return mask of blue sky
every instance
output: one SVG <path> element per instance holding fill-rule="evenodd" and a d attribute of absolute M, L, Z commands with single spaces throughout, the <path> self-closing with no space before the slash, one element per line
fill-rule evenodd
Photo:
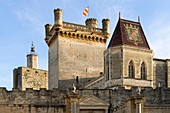
<path fill-rule="evenodd" d="M 26 56 L 30 49 L 31 43 L 33 40 L 37 52 L 39 56 L 39 68 L 44 69 L 48 69 L 48 48 L 44 40 L 44 25 L 48 23 L 49 24 L 54 24 L 53 10 L 60 7 L 63 11 L 63 21 L 76 23 L 79 24 L 83 24 L 88 17 L 82 17 L 82 13 L 84 9 L 88 6 L 90 7 L 89 12 L 89 17 L 98 19 L 100 29 L 101 27 L 101 22 L 103 18 L 109 18 L 111 22 L 111 34 L 112 34 L 118 19 L 119 12 L 121 12 L 121 18 L 137 21 L 138 16 L 140 16 L 142 26 L 151 48 L 155 53 L 154 57 L 166 59 L 170 58 L 170 6 L 169 8 L 170 0 L 14 0 L 0 0 L 0 48 L 1 52 L 0 59 L 0 87 L 6 87 L 10 90 L 12 87 L 13 73 L 13 69 L 22 66 L 26 66 Z"/>

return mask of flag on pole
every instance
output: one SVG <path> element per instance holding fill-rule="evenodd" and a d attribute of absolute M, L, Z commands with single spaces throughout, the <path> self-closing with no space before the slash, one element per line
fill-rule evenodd
<path fill-rule="evenodd" d="M 89 6 L 85 8 L 83 12 L 82 16 L 87 16 L 89 12 Z"/>

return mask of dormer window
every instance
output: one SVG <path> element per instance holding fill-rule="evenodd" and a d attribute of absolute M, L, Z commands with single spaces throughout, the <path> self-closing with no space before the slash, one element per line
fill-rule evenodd
<path fill-rule="evenodd" d="M 141 79 L 147 79 L 146 74 L 147 76 L 146 71 L 146 66 L 144 62 L 142 62 L 140 69 L 140 75 Z"/>
<path fill-rule="evenodd" d="M 134 71 L 135 71 L 133 62 L 132 59 L 129 63 L 128 68 L 128 77 L 130 78 L 134 78 Z"/>

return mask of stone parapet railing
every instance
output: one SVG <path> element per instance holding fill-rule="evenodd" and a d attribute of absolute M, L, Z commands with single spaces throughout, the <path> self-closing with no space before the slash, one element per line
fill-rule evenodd
<path fill-rule="evenodd" d="M 94 28 L 82 25 L 70 23 L 68 22 L 63 22 L 63 28 L 66 28 L 78 30 L 91 32 L 98 33 L 102 33 L 102 29 L 98 28 Z"/>

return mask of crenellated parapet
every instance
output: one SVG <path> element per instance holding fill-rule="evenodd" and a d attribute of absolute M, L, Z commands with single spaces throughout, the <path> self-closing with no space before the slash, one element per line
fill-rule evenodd
<path fill-rule="evenodd" d="M 50 43 L 50 40 L 51 42 L 54 37 L 55 39 L 56 34 L 62 36 L 66 37 L 79 39 L 89 41 L 99 42 L 102 43 L 106 43 L 107 39 L 109 38 L 108 35 L 108 34 L 110 35 L 109 33 L 105 34 L 105 31 L 103 29 L 91 27 L 77 24 L 67 22 L 63 22 L 63 26 L 62 26 L 63 28 L 62 29 L 58 29 L 55 25 L 49 30 L 50 26 L 46 25 L 46 37 L 45 39 L 47 43 Z"/>
<path fill-rule="evenodd" d="M 18 113 L 20 109 L 28 111 L 28 108 L 30 112 L 38 111 L 42 113 L 46 113 L 46 111 L 51 110 L 51 112 L 49 113 L 56 113 L 53 111 L 62 110 L 58 113 L 68 113 L 68 112 L 73 110 L 74 109 L 70 106 L 74 104 L 73 102 L 78 103 L 74 106 L 76 106 L 78 111 L 82 108 L 84 104 L 89 105 L 90 103 L 90 106 L 96 105 L 95 101 L 94 98 L 95 98 L 102 100 L 97 102 L 105 102 L 110 104 L 110 111 L 115 112 L 117 112 L 123 110 L 127 111 L 131 111 L 137 109 L 133 106 L 135 106 L 139 104 L 136 102 L 141 102 L 142 105 L 141 110 L 144 110 L 153 109 L 157 106 L 157 110 L 169 108 L 170 102 L 170 88 L 158 87 L 155 89 L 151 88 L 147 88 L 133 87 L 129 90 L 126 90 L 125 87 L 115 87 L 111 89 L 80 89 L 76 90 L 76 93 L 71 92 L 57 89 L 48 90 L 41 88 L 40 90 L 26 89 L 26 91 L 22 91 L 18 89 L 12 89 L 12 91 L 9 91 L 4 88 L 0 87 L 0 107 L 1 105 L 0 112 L 2 113 L 6 113 L 5 110 L 10 112 L 7 113 L 11 113 L 11 111 L 15 109 L 16 111 L 13 113 Z M 88 100 L 82 102 L 83 97 L 84 98 L 89 98 Z M 163 112 L 166 113 L 170 113 L 168 112 Z M 95 97 L 91 98 L 88 97 Z M 151 113 L 153 113 L 152 110 Z M 101 103 L 100 106 L 101 108 Z"/>
<path fill-rule="evenodd" d="M 90 27 L 90 25 L 86 25 L 85 27 L 85 25 L 81 25 L 67 22 L 63 22 L 63 28 L 69 29 L 73 29 L 81 31 L 91 32 L 99 34 L 102 34 L 102 29 L 95 27 Z"/>
<path fill-rule="evenodd" d="M 102 22 L 102 28 L 98 28 L 98 20 L 94 18 L 88 18 L 85 22 L 86 25 L 82 25 L 73 23 L 65 22 L 62 19 L 62 10 L 60 9 L 55 9 L 54 12 L 54 25 L 46 24 L 45 27 L 45 40 L 48 44 L 55 38 L 56 34 L 56 33 L 60 33 L 58 34 L 64 36 L 70 35 L 69 36 L 78 38 L 79 39 L 90 41 L 94 41 L 102 43 L 106 43 L 106 42 L 110 35 L 110 20 L 108 19 L 103 19 Z"/>
<path fill-rule="evenodd" d="M 12 104 L 19 105 L 25 104 L 36 105 L 44 105 L 49 103 L 52 105 L 50 106 L 60 105 L 64 105 L 64 96 L 66 95 L 66 91 L 62 90 L 55 89 L 51 90 L 47 90 L 44 88 L 39 89 L 41 90 L 34 90 L 31 88 L 27 88 L 26 91 L 22 91 L 18 89 L 12 89 L 12 91 L 5 90 L 7 89 L 5 88 L 0 88 L 0 103 L 3 104 L 9 104 L 14 105 Z"/>

